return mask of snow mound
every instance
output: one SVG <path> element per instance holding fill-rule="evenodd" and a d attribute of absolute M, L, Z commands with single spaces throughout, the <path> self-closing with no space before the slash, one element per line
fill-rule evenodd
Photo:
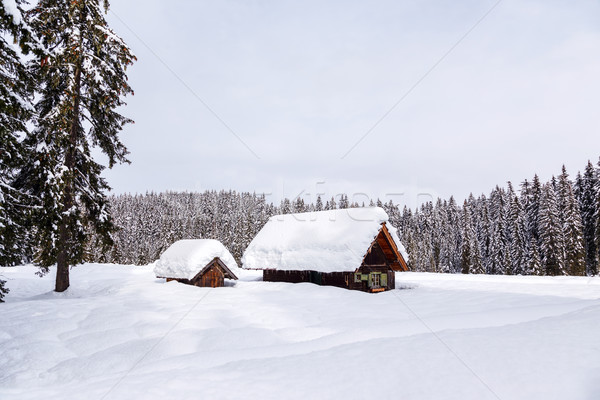
<path fill-rule="evenodd" d="M 71 270 L 71 287 L 64 293 L 53 293 L 56 266 L 44 277 L 35 276 L 36 266 L 0 267 L 0 274 L 11 290 L 0 307 L 0 399 L 23 400 L 105 399 L 110 400 L 186 400 L 199 399 L 324 400 L 335 399 L 554 400 L 600 400 L 600 352 L 598 337 L 600 330 L 600 277 L 532 277 L 466 275 L 396 272 L 396 284 L 414 286 L 412 290 L 392 290 L 375 295 L 335 287 L 240 280 L 232 290 L 169 284 L 156 279 L 151 266 L 84 264 Z M 369 378 L 374 384 L 363 384 Z"/>
<path fill-rule="evenodd" d="M 385 223 L 396 245 L 404 258 L 408 261 L 408 256 L 398 237 L 397 230 L 390 224 L 387 213 L 381 207 L 369 207 L 367 208 L 354 208 L 273 216 L 249 245 L 242 258 L 242 264 L 244 269 L 263 269 L 272 268 L 282 270 L 311 270 L 323 272 L 354 271 L 359 267 L 368 249 L 380 230 L 382 223 Z"/>
<path fill-rule="evenodd" d="M 216 257 L 220 258 L 223 263 L 235 273 L 238 266 L 234 258 L 221 242 L 213 239 L 188 239 L 178 241 L 171 245 L 161 256 L 155 265 L 154 272 L 158 277 L 162 277 L 182 279 L 191 279 Z"/>

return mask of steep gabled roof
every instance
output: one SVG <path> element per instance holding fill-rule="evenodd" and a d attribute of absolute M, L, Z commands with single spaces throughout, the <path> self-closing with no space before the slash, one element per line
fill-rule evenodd
<path fill-rule="evenodd" d="M 408 267 L 405 260 L 405 256 L 400 252 L 405 250 L 403 247 L 398 247 L 394 239 L 387 228 L 386 223 L 383 223 L 381 228 L 376 238 L 372 243 L 365 257 L 366 260 L 367 254 L 372 251 L 373 246 L 378 245 L 391 267 L 395 271 L 408 271 Z"/>
<path fill-rule="evenodd" d="M 237 276 L 219 259 L 221 258 L 216 257 L 203 268 L 194 278 L 195 279 L 200 277 L 206 273 L 211 267 L 215 266 L 220 269 L 223 273 L 225 278 L 229 279 L 238 280 Z"/>
<path fill-rule="evenodd" d="M 325 272 L 354 271 L 360 266 L 369 248 L 385 224 L 389 236 L 400 253 L 407 259 L 407 255 L 398 237 L 396 228 L 389 224 L 388 216 L 382 208 L 376 207 L 356 208 L 273 216 L 248 246 L 242 259 L 243 269 L 311 270 Z"/>
<path fill-rule="evenodd" d="M 174 243 L 163 253 L 155 265 L 154 272 L 159 277 L 182 279 L 192 279 L 217 256 L 229 269 L 234 269 L 238 267 L 232 255 L 219 241 L 211 239 L 190 239 L 188 240 L 181 240 Z"/>

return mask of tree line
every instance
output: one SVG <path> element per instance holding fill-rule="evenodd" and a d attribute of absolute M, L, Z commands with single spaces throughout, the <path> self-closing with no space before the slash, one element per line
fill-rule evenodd
<path fill-rule="evenodd" d="M 116 111 L 125 105 L 123 97 L 134 92 L 127 82 L 126 69 L 136 60 L 131 50 L 109 27 L 105 18 L 109 5 L 107 0 L 41 0 L 30 2 L 23 0 L 3 0 L 0 6 L 0 265 L 15 265 L 26 260 L 39 264 L 41 274 L 47 273 L 49 265 L 57 265 L 55 291 L 63 291 L 69 287 L 69 267 L 84 261 L 86 245 L 92 236 L 110 245 L 114 229 L 106 193 L 109 187 L 101 173 L 105 167 L 94 159 L 92 150 L 105 154 L 109 168 L 116 163 L 127 162 L 127 150 L 118 137 L 123 125 L 133 122 Z M 0 279 L 0 302 L 6 291 L 5 282 Z"/>
<path fill-rule="evenodd" d="M 573 181 L 563 166 L 561 174 L 544 183 L 536 176 L 521 183 L 517 191 L 509 181 L 506 187 L 495 187 L 489 195 L 471 196 L 460 205 L 453 198 L 424 203 L 417 209 L 401 208 L 392 202 L 371 201 L 369 205 L 378 205 L 386 210 L 392 224 L 400 229 L 400 237 L 409 254 L 409 267 L 414 271 L 491 274 L 554 275 L 594 275 L 598 273 L 600 227 L 599 218 L 600 202 L 599 169 L 589 161 L 583 174 L 579 173 Z M 239 262 L 246 247 L 272 215 L 365 206 L 349 200 L 344 193 L 325 201 L 319 196 L 314 203 L 307 203 L 301 198 L 282 200 L 278 206 L 268 203 L 263 195 L 230 191 L 209 191 L 202 193 L 172 192 L 140 195 L 124 194 L 110 197 L 114 222 L 121 228 L 114 234 L 114 246 L 105 250 L 90 242 L 89 261 L 144 265 L 155 261 L 166 248 L 176 240 L 187 238 L 214 238 L 225 244 Z"/>
<path fill-rule="evenodd" d="M 415 212 L 405 209 L 397 219 L 402 232 L 403 241 L 410 255 L 412 269 L 420 271 L 463 273 L 544 275 L 597 275 L 600 245 L 600 210 L 599 171 L 589 161 L 583 174 L 578 173 L 574 181 L 570 179 L 564 165 L 560 175 L 542 184 L 537 175 L 531 180 L 522 181 L 518 193 L 510 182 L 503 188 L 497 186 L 488 196 L 482 195 L 476 198 L 472 194 L 460 207 L 453 198 L 424 204 Z"/>

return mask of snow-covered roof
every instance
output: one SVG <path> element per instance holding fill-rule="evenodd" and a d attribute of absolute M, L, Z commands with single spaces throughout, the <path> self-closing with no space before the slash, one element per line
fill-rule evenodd
<path fill-rule="evenodd" d="M 192 279 L 211 261 L 217 256 L 227 267 L 233 271 L 238 268 L 234 258 L 221 242 L 211 239 L 189 239 L 177 241 L 173 244 L 161 255 L 160 259 L 156 262 L 154 270 L 156 276 L 161 277 L 183 279 Z"/>
<path fill-rule="evenodd" d="M 389 223 L 387 213 L 379 207 L 343 209 L 273 216 L 249 245 L 242 258 L 242 264 L 244 269 L 312 270 L 321 272 L 354 271 L 360 266 L 367 251 L 385 222 L 389 233 L 405 260 L 409 259 L 399 239 L 396 228 Z"/>

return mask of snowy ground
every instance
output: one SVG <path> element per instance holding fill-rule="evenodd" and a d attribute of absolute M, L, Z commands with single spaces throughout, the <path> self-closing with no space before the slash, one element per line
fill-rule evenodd
<path fill-rule="evenodd" d="M 0 268 L 12 291 L 0 308 L 0 399 L 184 399 L 256 398 L 265 399 L 358 399 L 373 398 L 408 399 L 600 399 L 600 278 L 574 278 L 459 276 L 400 272 L 396 278 L 401 290 L 371 294 L 305 284 L 261 283 L 250 272 L 233 286 L 214 289 L 192 287 L 155 279 L 150 268 L 112 265 L 86 265 L 72 270 L 72 287 L 62 295 L 51 291 L 53 274 L 42 279 L 35 276 L 33 267 Z"/>

